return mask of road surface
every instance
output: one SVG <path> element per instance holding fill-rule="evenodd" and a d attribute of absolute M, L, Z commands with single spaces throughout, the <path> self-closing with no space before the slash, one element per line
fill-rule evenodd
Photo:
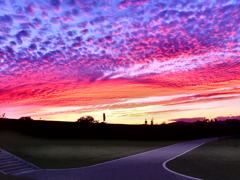
<path fill-rule="evenodd" d="M 29 172 L 18 174 L 26 177 L 31 177 L 38 180 L 198 180 L 198 178 L 191 177 L 179 174 L 172 171 L 166 168 L 166 163 L 171 160 L 207 142 L 218 139 L 216 138 L 205 138 L 207 139 L 202 139 L 184 142 L 168 146 L 153 150 L 138 154 L 115 160 L 106 162 L 91 166 L 79 168 L 65 169 L 45 169 Z"/>

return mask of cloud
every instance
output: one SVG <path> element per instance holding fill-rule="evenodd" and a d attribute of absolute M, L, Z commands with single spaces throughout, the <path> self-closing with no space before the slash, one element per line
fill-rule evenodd
<path fill-rule="evenodd" d="M 0 16 L 0 23 L 10 24 L 10 26 L 13 22 L 13 20 L 11 16 L 7 15 L 2 15 L 4 16 Z"/>
<path fill-rule="evenodd" d="M 191 122 L 202 121 L 206 119 L 205 117 L 195 117 L 193 118 L 185 118 L 171 119 L 171 121 L 178 122 Z"/>
<path fill-rule="evenodd" d="M 77 90 L 75 103 L 79 103 L 82 96 L 82 92 L 87 93 L 85 86 L 95 93 L 89 95 L 89 99 L 96 98 L 97 90 L 101 89 L 100 97 L 97 102 L 103 101 L 105 105 L 118 102 L 118 106 L 137 106 L 141 104 L 151 104 L 167 102 L 171 105 L 179 105 L 238 98 L 238 91 L 231 89 L 239 84 L 240 72 L 239 55 L 239 25 L 240 21 L 239 8 L 240 3 L 236 1 L 216 1 L 212 2 L 192 1 L 187 3 L 183 1 L 143 0 L 121 0 L 113 1 L 105 0 L 101 1 L 93 0 L 69 0 L 65 1 L 59 0 L 36 1 L 30 0 L 26 3 L 20 0 L 16 0 L 11 3 L 1 0 L 0 19 L 0 87 L 3 92 L 10 87 L 9 93 L 0 94 L 4 101 L 15 102 L 24 105 L 28 103 L 39 103 L 60 106 L 73 106 L 73 97 L 69 97 L 70 92 Z M 216 87 L 228 88 L 223 94 L 217 90 L 215 94 L 206 92 Z M 110 93 L 118 99 L 114 102 L 106 100 Z M 177 97 L 183 95 L 185 90 L 193 96 Z M 205 92 L 197 92 L 200 87 L 204 87 Z M 167 96 L 176 96 L 176 98 L 164 100 Z M 96 105 L 95 100 L 89 100 L 90 105 Z M 79 106 L 86 106 L 85 101 Z M 135 93 L 132 88 L 138 88 Z M 51 84 L 55 82 L 59 85 Z M 122 102 L 125 97 L 126 101 Z M 103 92 L 103 88 L 107 93 Z"/>
<path fill-rule="evenodd" d="M 107 77 L 111 79 L 124 77 L 125 78 L 129 78 L 147 75 L 158 74 L 169 74 L 188 71 L 193 71 L 198 69 L 207 68 L 205 67 L 212 64 L 216 65 L 221 66 L 221 65 L 223 58 L 228 59 L 229 62 L 233 56 L 232 61 L 236 61 L 238 57 L 238 53 L 234 54 L 235 53 L 210 52 L 210 53 L 194 56 L 181 56 L 172 60 L 165 59 L 157 60 L 151 60 L 151 62 L 149 62 L 138 64 L 128 67 L 120 67 L 113 70 L 104 72 L 105 73 L 105 77 Z M 223 64 L 223 66 L 228 66 L 228 64 Z"/>
<path fill-rule="evenodd" d="M 149 3 L 149 0 L 122 0 L 124 1 L 120 2 L 118 7 L 121 8 L 127 8 L 129 6 L 133 6 L 138 7 L 146 4 Z"/>
<path fill-rule="evenodd" d="M 233 119 L 240 120 L 240 116 L 235 116 L 229 115 L 231 116 L 219 116 L 214 119 L 221 121 L 222 121 L 230 119 Z"/>
<path fill-rule="evenodd" d="M 59 8 L 61 4 L 60 0 L 51 0 L 50 4 L 52 4 L 50 5 L 57 9 L 59 9 Z"/>

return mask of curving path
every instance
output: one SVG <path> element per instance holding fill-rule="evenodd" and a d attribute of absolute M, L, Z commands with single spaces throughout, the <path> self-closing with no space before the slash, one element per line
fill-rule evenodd
<path fill-rule="evenodd" d="M 219 138 L 205 138 L 207 139 L 202 139 L 184 142 L 168 146 L 150 151 L 119 159 L 91 166 L 81 168 L 65 169 L 52 169 L 38 170 L 31 172 L 25 173 L 21 173 L 21 176 L 30 177 L 34 178 L 38 180 L 197 180 L 198 178 L 191 177 L 180 174 L 172 171 L 166 168 L 165 164 L 169 161 L 207 142 L 218 139 Z"/>

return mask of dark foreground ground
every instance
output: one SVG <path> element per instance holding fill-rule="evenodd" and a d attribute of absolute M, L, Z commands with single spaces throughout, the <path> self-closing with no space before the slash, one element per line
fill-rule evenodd
<path fill-rule="evenodd" d="M 64 122 L 39 121 L 27 120 L 4 119 L 0 119 L 0 147 L 9 151 L 43 168 L 61 168 L 78 167 L 90 165 L 146 151 L 178 142 L 187 140 L 211 137 L 230 136 L 235 136 L 239 134 L 240 125 L 240 121 L 232 119 L 225 121 L 219 121 L 187 123 L 181 122 L 159 125 L 127 125 L 105 124 L 84 124 Z M 230 174 L 232 172 L 232 176 L 227 175 L 219 176 L 215 179 L 221 177 L 233 179 L 238 176 L 236 170 L 240 167 L 239 163 L 238 154 L 240 154 L 237 150 L 238 145 L 235 140 L 233 144 L 229 143 L 223 147 L 217 144 L 211 146 L 212 151 L 206 150 L 201 150 L 198 157 L 199 150 L 193 155 L 194 159 L 179 161 L 177 165 L 172 166 L 172 161 L 169 165 L 172 169 L 191 175 L 200 177 L 204 176 L 214 178 L 218 172 Z M 211 162 L 204 160 L 211 156 Z M 192 160 L 195 162 L 196 168 L 191 164 Z M 229 155 L 225 156 L 227 151 Z M 237 158 L 237 161 L 232 160 Z"/>
<path fill-rule="evenodd" d="M 43 121 L 27 120 L 5 119 L 0 119 L 0 147 L 7 150 L 36 165 L 42 168 L 65 168 L 80 167 L 94 164 L 146 151 L 182 141 L 194 139 L 232 135 L 239 133 L 240 125 L 240 121 L 236 120 L 230 120 L 222 122 L 215 121 L 209 122 L 203 122 L 187 123 L 181 122 L 169 124 L 155 125 L 128 125 L 106 124 L 84 124 L 73 122 L 61 122 Z"/>
<path fill-rule="evenodd" d="M 119 159 L 91 166 L 81 168 L 67 169 L 53 169 L 39 170 L 28 172 L 23 172 L 19 175 L 34 178 L 38 180 L 196 180 L 195 178 L 183 176 L 172 172 L 164 167 L 165 162 L 173 158 L 197 147 L 202 144 L 217 139 L 215 138 L 205 138 L 197 140 L 187 141 L 164 147 L 145 152 Z"/>
<path fill-rule="evenodd" d="M 67 139 L 49 139 L 45 138 L 33 137 L 12 132 L 0 131 L 0 147 L 42 168 L 71 168 L 92 165 L 103 162 L 135 154 L 165 146 L 177 143 L 180 140 L 156 140 L 152 141 L 148 140 L 114 140 L 86 139 L 75 139 L 71 140 Z"/>
<path fill-rule="evenodd" d="M 229 138 L 208 143 L 182 156 L 181 156 L 174 160 L 170 161 L 167 165 L 168 168 L 175 171 L 192 176 L 197 177 L 208 180 L 240 180 L 240 137 L 235 137 L 233 138 Z"/>
<path fill-rule="evenodd" d="M 0 173 L 0 180 L 34 180 L 31 178 L 22 177 L 7 175 L 3 175 L 5 174 Z"/>
<path fill-rule="evenodd" d="M 0 131 L 7 130 L 18 132 L 32 136 L 43 138 L 54 139 L 94 139 L 115 140 L 119 139 L 124 140 L 177 140 L 175 139 L 184 140 L 195 139 L 211 137 L 217 137 L 222 136 L 239 134 L 240 124 L 239 120 L 230 119 L 225 121 L 198 121 L 193 123 L 179 122 L 169 124 L 153 125 L 129 125 L 97 123 L 89 124 L 83 124 L 75 122 L 63 122 L 28 120 L 6 119 L 0 118 Z"/>

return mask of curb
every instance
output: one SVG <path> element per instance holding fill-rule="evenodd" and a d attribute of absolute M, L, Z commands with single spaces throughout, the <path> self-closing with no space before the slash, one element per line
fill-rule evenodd
<path fill-rule="evenodd" d="M 204 144 L 209 142 L 212 141 L 220 139 L 221 138 L 212 138 L 206 141 L 207 142 L 202 142 L 202 143 L 197 145 L 186 151 L 180 154 L 165 161 L 164 161 L 162 165 L 165 170 L 170 172 L 176 175 L 186 178 L 194 180 L 203 180 L 203 179 L 190 176 L 179 173 L 168 168 L 166 165 L 169 161 L 176 159 L 176 158 L 185 154 L 203 145 Z"/>

